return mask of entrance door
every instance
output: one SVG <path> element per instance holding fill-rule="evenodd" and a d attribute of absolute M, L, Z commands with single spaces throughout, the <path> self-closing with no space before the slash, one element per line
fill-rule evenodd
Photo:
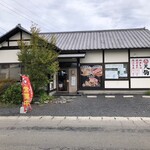
<path fill-rule="evenodd" d="M 60 70 L 58 73 L 58 91 L 68 91 L 68 71 L 66 70 Z"/>

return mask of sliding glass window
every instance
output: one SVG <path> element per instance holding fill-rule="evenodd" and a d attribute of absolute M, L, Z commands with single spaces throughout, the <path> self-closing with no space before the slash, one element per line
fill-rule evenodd
<path fill-rule="evenodd" d="M 105 64 L 105 79 L 117 79 L 115 80 L 120 79 L 124 79 L 128 78 L 128 64 L 126 63 L 121 63 L 117 64 Z"/>
<path fill-rule="evenodd" d="M 0 64 L 0 77 L 1 81 L 3 79 L 11 79 L 20 80 L 20 76 L 19 76 L 21 72 L 21 68 L 20 64 Z"/>

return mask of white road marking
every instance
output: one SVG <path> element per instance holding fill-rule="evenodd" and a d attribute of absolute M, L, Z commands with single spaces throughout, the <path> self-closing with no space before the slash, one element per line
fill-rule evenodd
<path fill-rule="evenodd" d="M 123 95 L 124 98 L 133 98 L 135 96 L 131 95 Z"/>
<path fill-rule="evenodd" d="M 141 97 L 146 98 L 150 98 L 150 96 L 144 95 Z"/>
<path fill-rule="evenodd" d="M 106 95 L 105 98 L 115 98 L 115 96 L 113 95 Z"/>
<path fill-rule="evenodd" d="M 95 95 L 88 95 L 87 98 L 97 98 L 97 96 Z"/>

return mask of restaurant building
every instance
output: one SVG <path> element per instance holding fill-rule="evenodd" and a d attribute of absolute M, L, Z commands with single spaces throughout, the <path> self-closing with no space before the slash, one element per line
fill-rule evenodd
<path fill-rule="evenodd" d="M 143 28 L 136 28 L 134 29 L 103 30 L 89 31 L 61 32 L 40 33 L 40 36 L 44 37 L 50 42 L 52 37 L 55 37 L 56 41 L 56 46 L 60 52 L 58 57 L 60 69 L 57 74 L 55 74 L 53 78 L 53 82 L 50 82 L 49 87 L 50 91 L 62 92 L 67 93 L 75 93 L 87 91 L 97 91 L 97 93 L 104 90 L 146 90 L 150 89 L 150 30 Z M 27 42 L 31 41 L 30 40 L 31 33 L 25 29 L 19 24 L 14 28 L 10 31 L 0 37 L 0 79 L 8 78 L 12 78 L 19 79 L 19 73 L 21 73 L 21 68 L 20 63 L 18 60 L 17 53 L 19 50 L 18 44 L 18 40 L 22 40 Z"/>

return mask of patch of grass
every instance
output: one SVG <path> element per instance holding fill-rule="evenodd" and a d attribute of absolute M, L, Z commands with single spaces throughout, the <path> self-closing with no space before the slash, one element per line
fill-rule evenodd
<path fill-rule="evenodd" d="M 146 95 L 150 95 L 150 90 L 148 91 L 145 92 Z"/>
<path fill-rule="evenodd" d="M 17 107 L 18 105 L 13 104 L 9 104 L 1 103 L 0 101 L 0 108 L 8 108 Z"/>

